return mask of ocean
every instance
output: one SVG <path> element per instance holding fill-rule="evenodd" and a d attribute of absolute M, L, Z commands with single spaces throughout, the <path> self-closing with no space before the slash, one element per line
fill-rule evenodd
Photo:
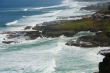
<path fill-rule="evenodd" d="M 1 35 L 0 33 L 0 73 L 92 73 L 98 71 L 98 64 L 102 59 L 103 57 L 97 54 L 100 49 L 100 47 L 94 48 L 88 48 L 88 49 L 76 47 L 75 46 L 71 47 L 65 45 L 66 42 L 70 39 L 74 39 L 77 37 L 82 35 L 78 35 L 75 37 L 67 37 L 63 36 L 56 38 L 40 38 L 40 37 L 35 40 L 25 41 L 20 42 L 22 43 L 15 43 L 7 45 L 2 43 L 3 37 L 5 37 L 5 35 Z M 83 15 L 88 15 L 93 13 L 93 12 L 85 10 L 80 10 L 81 8 L 91 4 L 97 3 L 96 1 L 94 2 L 83 2 L 71 0 L 0 0 L 0 32 L 3 31 L 8 31 L 21 30 L 26 26 L 30 26 L 41 25 L 42 22 L 45 22 L 59 20 L 56 18 L 61 17 L 68 17 L 73 16 L 75 17 Z M 83 33 L 82 33 L 83 35 L 85 34 Z M 18 40 L 20 39 L 15 39 Z"/>
<path fill-rule="evenodd" d="M 91 14 L 91 12 L 83 10 L 80 10 L 81 7 L 84 7 L 88 5 L 88 2 L 83 2 L 85 3 L 69 0 L 27 0 L 29 1 L 25 0 L 16 0 L 18 1 L 12 0 L 1 0 L 0 3 L 0 27 L 3 27 L 1 28 L 0 29 L 3 30 L 4 30 L 4 27 L 6 27 L 5 30 L 7 29 L 8 30 L 16 30 L 20 29 L 21 30 L 23 26 L 25 26 L 23 27 L 30 25 L 28 26 L 33 26 L 40 23 L 45 22 L 57 20 L 58 17 L 62 17 L 62 16 L 64 17 L 73 15 L 71 16 L 78 16 L 87 14 Z"/>

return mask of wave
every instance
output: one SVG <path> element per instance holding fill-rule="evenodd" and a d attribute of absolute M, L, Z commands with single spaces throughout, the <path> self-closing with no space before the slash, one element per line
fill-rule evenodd
<path fill-rule="evenodd" d="M 74 5 L 74 7 L 77 7 L 78 5 L 75 4 L 80 3 L 76 1 L 73 2 L 73 0 L 63 0 L 62 3 L 60 5 L 48 6 L 46 7 L 29 8 L 28 10 L 42 10 L 42 9 L 59 8 L 59 7 L 68 7 L 68 6 L 71 6 Z M 73 3 L 74 3 L 74 4 Z M 75 5 L 76 5 L 76 6 Z"/>
<path fill-rule="evenodd" d="M 26 8 L 22 11 L 28 11 L 28 9 Z"/>
<path fill-rule="evenodd" d="M 10 25 L 14 25 L 18 23 L 18 20 L 14 20 L 16 21 L 9 22 L 5 24 L 9 26 Z"/>
<path fill-rule="evenodd" d="M 26 16 L 22 16 L 22 18 L 17 21 L 19 22 L 16 21 L 10 22 L 5 25 L 9 25 L 7 26 L 11 25 L 15 25 L 13 24 L 22 25 L 34 25 L 39 24 L 43 22 L 45 22 L 57 20 L 57 19 L 58 18 L 63 17 L 67 17 L 68 20 L 70 16 L 75 16 L 73 17 L 84 15 L 91 14 L 91 12 L 87 11 L 83 11 L 81 10 L 80 12 L 81 5 L 80 7 L 78 2 L 74 2 L 72 5 L 72 1 L 69 5 L 69 7 L 73 8 L 72 9 L 68 9 L 68 8 L 63 10 L 63 9 L 58 10 L 54 9 L 56 10 L 51 10 L 47 13 L 42 14 L 40 15 Z M 69 2 L 64 2 L 60 5 L 46 7 L 32 8 L 28 9 L 26 8 L 22 10 L 25 11 L 34 10 L 41 9 L 52 8 L 64 6 L 68 6 L 64 4 Z M 82 7 L 84 4 L 85 3 L 82 3 Z M 58 19 L 58 20 L 62 20 L 63 19 Z"/>
<path fill-rule="evenodd" d="M 52 6 L 44 7 L 32 8 L 32 10 L 39 10 L 44 9 L 55 8 L 66 6 L 62 4 L 60 5 L 56 5 Z"/>
<path fill-rule="evenodd" d="M 52 8 L 52 11 L 51 9 L 47 11 L 49 12 L 47 14 L 47 12 L 40 15 L 36 15 L 28 16 L 23 15 L 21 18 L 12 22 L 6 23 L 7 26 L 15 26 L 13 25 L 18 26 L 29 26 L 27 25 L 31 26 L 35 26 L 36 24 L 41 25 L 41 23 L 46 22 L 57 20 L 64 20 L 62 19 L 58 19 L 60 18 L 64 18 L 62 17 L 68 18 L 65 20 L 75 19 L 77 18 L 70 18 L 71 16 L 76 17 L 78 18 L 76 19 L 80 19 L 80 18 L 76 16 L 79 16 L 84 15 L 91 14 L 91 12 L 87 11 L 80 10 L 80 9 L 82 6 L 86 6 L 86 4 L 84 3 L 82 3 L 74 1 L 74 2 L 71 0 L 63 0 L 62 4 L 53 6 L 44 7 L 30 8 L 22 8 L 19 10 L 26 11 L 31 11 L 40 10 L 44 11 L 44 9 L 47 9 Z M 54 8 L 59 8 L 60 7 L 65 7 L 65 9 L 60 8 L 62 9 L 53 9 Z"/>
<path fill-rule="evenodd" d="M 35 26 L 36 24 L 40 24 L 44 22 L 52 21 L 56 20 L 56 15 L 62 11 L 63 10 L 59 10 L 55 11 L 51 11 L 48 13 L 47 13 L 40 15 L 27 16 L 23 16 L 21 19 L 13 21 L 13 22 L 6 23 L 7 26 L 15 26 L 13 25 L 18 26 L 25 26 L 23 25 L 28 26 L 26 25 Z"/>
<path fill-rule="evenodd" d="M 70 0 L 63 0 L 61 4 L 57 5 L 50 6 L 44 7 L 32 7 L 20 8 L 10 8 L 5 10 L 1 10 L 0 12 L 11 12 L 24 11 L 33 11 L 45 9 L 56 8 L 68 6 L 66 5 L 74 1 Z"/>
<path fill-rule="evenodd" d="M 44 7 L 33 7 L 21 8 L 14 8 L 5 10 L 1 10 L 0 12 L 12 12 L 25 11 L 33 11 L 46 9 L 55 8 L 64 7 L 65 5 L 66 4 L 61 4 L 59 5 L 50 6 Z"/>

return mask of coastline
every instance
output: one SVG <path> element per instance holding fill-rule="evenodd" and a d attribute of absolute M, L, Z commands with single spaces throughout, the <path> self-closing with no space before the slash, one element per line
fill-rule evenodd
<path fill-rule="evenodd" d="M 102 31 L 102 27 L 104 26 L 100 27 L 99 28 L 99 24 L 101 23 L 94 20 L 98 20 L 98 18 L 94 19 L 94 17 L 97 17 L 97 15 L 96 16 L 94 12 L 92 15 L 86 15 L 74 17 L 75 16 L 67 17 L 68 18 L 74 18 L 72 19 L 77 18 L 74 20 L 66 20 L 66 18 L 64 17 L 62 17 L 62 20 L 58 20 L 47 22 L 43 22 L 40 27 L 37 23 L 36 26 L 27 26 L 23 28 L 25 29 L 18 31 L 10 31 L 2 32 L 2 34 L 7 34 L 9 38 L 10 37 L 16 36 L 17 38 L 16 34 L 25 34 L 20 36 L 25 36 L 23 37 L 27 36 L 31 39 L 29 40 L 36 39 L 38 37 L 58 37 L 62 35 L 69 37 L 72 37 L 77 33 L 81 31 L 86 31 L 95 32 Z M 89 10 L 88 9 L 89 7 L 91 11 L 92 10 L 94 10 L 90 8 L 93 7 L 94 6 L 87 6 L 85 9 L 85 7 L 81 9 Z M 94 9 L 95 11 L 97 13 L 101 14 L 98 10 Z M 108 21 L 108 19 L 106 19 L 103 21 Z M 99 3 L 97 6 L 98 8 L 98 6 L 100 7 Z M 109 28 L 107 29 L 108 31 L 106 32 L 109 32 Z M 106 4 L 105 2 L 104 5 Z M 103 23 L 106 24 L 108 23 Z M 103 8 L 102 9 L 103 11 Z M 102 13 L 103 15 L 103 12 Z M 102 18 L 101 19 L 103 20 Z"/>
<path fill-rule="evenodd" d="M 73 46 L 86 48 L 97 47 L 95 48 L 100 47 L 109 47 L 110 45 L 110 41 L 107 40 L 110 40 L 110 25 L 109 27 L 110 20 L 109 22 L 110 17 L 108 15 L 110 14 L 105 14 L 110 12 L 108 11 L 102 10 L 97 12 L 92 15 L 88 16 L 84 16 L 80 19 L 76 20 L 63 20 L 47 22 L 42 23 L 42 26 L 38 26 L 36 23 L 36 26 L 32 27 L 33 26 L 26 26 L 23 30 L 19 31 L 8 31 L 1 33 L 0 34 L 5 34 L 6 36 L 7 37 L 3 39 L 2 43 L 5 44 L 17 43 L 19 44 L 20 42 L 16 41 L 16 39 L 24 41 L 25 40 L 30 40 L 34 40 L 40 37 L 41 38 L 45 37 L 47 38 L 51 37 L 52 38 L 59 37 L 63 35 L 67 37 L 73 37 L 78 33 L 83 31 L 84 33 L 87 32 L 90 34 L 93 33 L 95 33 L 95 35 L 84 35 L 80 37 L 79 37 L 78 41 L 72 41 L 72 39 L 68 40 L 67 43 L 64 44 L 68 46 Z M 67 44 L 69 40 L 70 44 Z M 19 38 L 21 38 L 25 39 L 23 40 Z M 98 72 L 101 73 L 101 71 Z M 12 40 L 15 39 L 14 41 Z M 95 41 L 95 46 L 94 44 Z M 93 44 L 92 46 L 90 45 Z M 72 16 L 71 18 L 73 18 Z M 100 25 L 101 23 L 101 27 Z M 80 42 L 81 40 L 81 44 Z M 103 68 L 102 66 L 101 68 Z M 109 66 L 108 68 L 110 68 Z M 76 43 L 77 42 L 79 43 Z"/>
<path fill-rule="evenodd" d="M 3 19 L 5 23 L 6 20 L 7 24 L 0 24 L 2 25 L 6 25 L 6 28 L 5 26 L 0 28 L 0 73 L 107 73 L 108 70 L 109 71 L 110 67 L 109 63 L 110 59 L 110 55 L 109 57 L 110 50 L 105 50 L 110 48 L 110 14 L 109 10 L 103 10 L 103 8 L 100 10 L 98 9 L 102 7 L 98 7 L 95 10 L 95 6 L 99 6 L 101 6 L 97 4 L 105 1 L 101 0 L 92 0 L 94 1 L 86 0 L 64 0 L 62 1 L 66 1 L 64 7 L 62 4 L 53 6 L 53 4 L 60 1 L 61 0 L 36 0 L 37 4 L 41 5 L 42 3 L 47 4 L 47 6 L 39 7 L 25 8 L 21 7 L 21 9 L 18 8 L 6 10 L 6 13 L 0 15 L 7 15 L 6 19 L 7 19 L 11 20 L 10 18 L 12 17 L 12 23 L 9 23 L 8 20 Z M 15 18 L 21 16 L 20 20 L 16 18 L 13 22 L 14 17 L 15 14 Z M 52 6 L 48 6 L 49 1 Z M 20 2 L 25 1 L 23 0 L 19 0 Z M 106 68 L 108 68 L 108 69 L 106 72 Z M 107 8 L 103 6 L 104 8 L 109 9 Z M 31 2 L 29 3 L 33 5 Z M 87 5 L 87 9 L 85 8 Z M 27 2 L 29 1 L 24 0 Z M 1 10 L 0 13 L 2 12 Z M 34 13 L 35 15 L 32 14 Z"/>

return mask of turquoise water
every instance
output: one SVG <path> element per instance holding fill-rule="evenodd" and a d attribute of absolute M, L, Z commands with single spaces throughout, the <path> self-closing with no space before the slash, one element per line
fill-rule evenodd
<path fill-rule="evenodd" d="M 101 48 L 88 48 L 88 49 L 76 47 L 73 46 L 73 47 L 66 46 L 65 43 L 68 39 L 72 39 L 71 38 L 61 37 L 57 38 L 40 38 L 33 41 L 29 41 L 23 42 L 19 44 L 2 45 L 0 49 L 0 73 L 92 73 L 96 71 L 98 71 L 98 62 L 102 60 L 102 58 L 99 54 L 98 56 L 97 54 L 100 49 Z"/>
<path fill-rule="evenodd" d="M 92 73 L 98 71 L 98 62 L 102 60 L 102 56 L 98 55 L 97 54 L 100 49 L 100 47 L 94 48 L 88 48 L 88 49 L 76 47 L 75 46 L 71 47 L 65 45 L 65 44 L 69 39 L 73 38 L 75 39 L 80 35 L 87 35 L 83 33 L 78 35 L 77 36 L 76 38 L 74 37 L 69 38 L 65 37 L 53 38 L 38 38 L 35 40 L 25 40 L 19 43 L 14 43 L 7 45 L 2 43 L 3 37 L 5 37 L 4 35 L 0 34 L 0 73 Z M 80 10 L 81 8 L 91 4 L 97 3 L 95 2 L 79 2 L 72 0 L 47 0 L 35 0 L 38 2 L 34 3 L 34 0 L 21 0 L 17 1 L 13 0 L 1 0 L 0 3 L 0 32 L 6 30 L 4 31 L 14 30 L 18 30 L 18 26 L 21 29 L 28 25 L 30 26 L 35 25 L 39 23 L 51 21 L 56 20 L 57 17 L 62 17 L 62 16 L 66 17 L 73 16 L 87 15 L 93 13 L 90 11 Z M 31 3 L 32 1 L 32 5 Z"/>

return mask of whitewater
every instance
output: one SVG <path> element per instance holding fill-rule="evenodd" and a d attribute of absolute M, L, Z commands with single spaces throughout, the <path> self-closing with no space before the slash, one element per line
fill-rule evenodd
<path fill-rule="evenodd" d="M 75 38 L 82 35 L 78 35 L 72 38 L 70 38 L 63 36 L 62 36 L 58 38 L 37 38 L 36 40 L 32 41 L 28 41 L 17 44 L 13 44 L 7 45 L 0 43 L 0 73 L 93 73 L 94 71 L 98 71 L 98 67 L 97 67 L 99 62 L 101 61 L 103 57 L 99 55 L 97 55 L 98 51 L 102 48 L 99 47 L 95 48 L 88 48 L 88 49 L 76 47 L 70 47 L 65 45 L 66 41 L 70 39 L 77 39 Z M 2 36 L 4 35 L 0 36 L 0 37 L 4 37 Z M 82 34 L 83 36 L 83 33 Z"/>
<path fill-rule="evenodd" d="M 46 37 L 40 38 L 40 37 L 35 40 L 26 40 L 19 43 L 13 43 L 8 45 L 2 43 L 3 37 L 7 36 L 5 35 L 1 35 L 0 33 L 0 73 L 90 73 L 97 72 L 98 70 L 98 63 L 103 60 L 103 56 L 96 54 L 98 53 L 100 49 L 107 48 L 109 47 L 102 47 L 104 48 L 99 47 L 93 48 L 88 48 L 88 49 L 72 46 L 66 46 L 65 44 L 68 40 L 73 39 L 75 40 L 78 37 L 82 35 L 85 35 L 85 33 L 82 32 L 82 33 L 75 35 L 77 36 L 71 37 L 67 37 L 63 36 L 63 35 L 57 38 L 44 38 Z M 7 22 L 6 25 L 5 29 L 1 27 L 1 31 L 8 31 L 21 30 L 26 26 L 35 26 L 36 24 L 41 25 L 42 22 L 47 22 L 49 21 L 60 20 L 55 18 L 62 17 L 77 16 L 93 14 L 92 13 L 91 11 L 81 10 L 79 9 L 81 8 L 91 4 L 98 3 L 96 2 L 90 2 L 92 3 L 84 2 L 79 2 L 71 0 L 65 0 L 59 5 L 50 6 L 44 7 L 34 7 L 20 8 L 16 10 L 15 9 L 9 10 L 9 12 L 14 11 L 21 11 L 25 12 L 30 11 L 36 11 L 38 10 L 46 12 L 46 13 L 35 15 L 27 16 L 23 15 L 20 19 L 15 20 L 11 22 Z M 89 34 L 87 32 L 86 35 Z M 5 10 L 4 11 L 5 13 Z"/>
<path fill-rule="evenodd" d="M 50 6 L 44 7 L 36 7 L 38 8 L 34 7 L 20 8 L 16 10 L 17 9 L 11 10 L 9 10 L 9 12 L 14 11 L 16 12 L 17 11 L 29 12 L 30 11 L 41 11 L 45 13 L 41 14 L 40 14 L 28 16 L 23 15 L 20 19 L 14 20 L 10 22 L 7 22 L 5 25 L 9 27 L 7 30 L 13 30 L 11 31 L 16 30 L 20 30 L 24 28 L 26 26 L 35 26 L 37 23 L 37 25 L 41 25 L 41 23 L 46 22 L 59 20 L 63 20 L 61 19 L 57 19 L 60 18 L 66 18 L 66 20 L 75 19 L 79 19 L 81 18 L 77 16 L 90 15 L 94 13 L 94 12 L 89 11 L 85 10 L 79 10 L 83 7 L 85 7 L 91 4 L 94 4 L 98 2 L 90 2 L 92 3 L 84 2 L 79 2 L 71 0 L 63 0 L 61 4 L 57 5 Z M 77 18 L 68 18 L 71 16 L 75 17 Z M 17 29 L 14 29 L 15 28 Z"/>

